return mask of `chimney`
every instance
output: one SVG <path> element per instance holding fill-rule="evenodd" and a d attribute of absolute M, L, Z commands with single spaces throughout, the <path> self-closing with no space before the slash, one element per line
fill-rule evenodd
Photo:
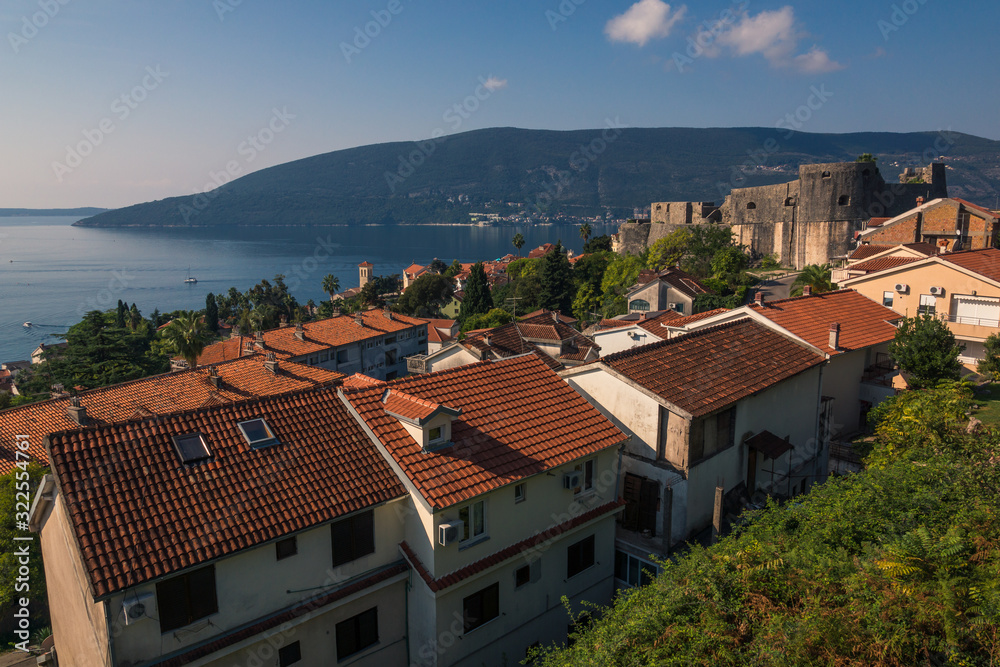
<path fill-rule="evenodd" d="M 222 381 L 218 374 L 216 366 L 213 365 L 209 367 L 209 372 L 208 379 L 211 384 L 217 389 L 221 387 Z"/>
<path fill-rule="evenodd" d="M 557 311 L 552 311 L 551 314 L 554 322 L 558 323 L 560 321 L 559 318 L 559 312 Z"/>
<path fill-rule="evenodd" d="M 253 341 L 251 340 L 244 341 L 244 346 L 242 351 L 241 356 L 250 356 L 255 353 Z"/>
<path fill-rule="evenodd" d="M 924 204 L 926 199 L 922 196 L 918 196 L 916 199 L 916 206 L 920 206 Z"/>
<path fill-rule="evenodd" d="M 303 342 L 305 338 L 304 329 L 302 323 L 297 323 L 295 327 L 294 338 Z"/>
<path fill-rule="evenodd" d="M 840 324 L 835 322 L 830 325 L 829 332 L 829 347 L 834 350 L 839 350 L 839 342 L 841 326 Z"/>
<path fill-rule="evenodd" d="M 276 374 L 278 371 L 279 363 L 275 356 L 274 352 L 268 352 L 264 364 L 265 369 L 271 372 Z"/>
<path fill-rule="evenodd" d="M 484 341 L 487 347 L 491 346 L 491 338 L 492 338 L 491 334 L 485 334 L 483 338 Z"/>
<path fill-rule="evenodd" d="M 77 424 L 82 426 L 87 424 L 88 419 L 86 413 L 86 408 L 83 407 L 78 396 L 74 396 L 70 398 L 70 405 L 67 409 L 67 416 Z"/>
<path fill-rule="evenodd" d="M 341 315 L 341 307 L 338 305 L 334 305 L 332 308 L 332 315 L 333 317 L 337 317 Z"/>
<path fill-rule="evenodd" d="M 364 324 L 361 312 L 359 311 L 355 316 L 355 323 L 359 326 L 364 326 Z"/>
<path fill-rule="evenodd" d="M 647 313 L 643 312 L 644 313 L 640 313 L 639 317 L 639 321 L 645 321 L 647 318 Z"/>
<path fill-rule="evenodd" d="M 763 292 L 758 290 L 755 295 L 755 304 L 761 307 L 765 307 L 765 296 Z"/>
<path fill-rule="evenodd" d="M 387 307 L 385 307 L 384 310 L 384 317 L 389 320 L 392 321 L 393 319 L 393 315 L 391 310 Z"/>
<path fill-rule="evenodd" d="M 259 343 L 262 344 L 264 339 L 263 336 L 262 331 L 259 330 L 255 332 L 254 341 L 255 343 Z"/>
<path fill-rule="evenodd" d="M 289 326 L 287 315 L 282 314 L 280 318 L 280 328 L 285 328 Z"/>
<path fill-rule="evenodd" d="M 812 294 L 812 289 L 811 285 L 805 285 L 803 288 L 803 296 L 811 296 Z"/>

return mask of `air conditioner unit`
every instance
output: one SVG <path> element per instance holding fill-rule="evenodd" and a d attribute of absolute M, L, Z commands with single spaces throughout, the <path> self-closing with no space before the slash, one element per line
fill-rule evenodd
<path fill-rule="evenodd" d="M 582 484 L 582 473 L 579 471 L 571 471 L 563 474 L 563 488 L 569 490 L 579 488 Z"/>
<path fill-rule="evenodd" d="M 678 305 L 677 303 L 668 303 L 668 308 L 671 310 L 676 310 Z"/>
<path fill-rule="evenodd" d="M 460 520 L 438 524 L 438 541 L 440 545 L 447 546 L 458 541 L 464 529 L 464 522 Z"/>
<path fill-rule="evenodd" d="M 127 596 L 123 603 L 123 613 L 126 625 L 134 624 L 140 620 L 151 617 L 153 600 L 153 593 L 146 593 Z"/>
<path fill-rule="evenodd" d="M 937 286 L 933 286 L 929 288 L 929 294 L 936 296 L 942 296 L 944 293 L 944 288 Z"/>
<path fill-rule="evenodd" d="M 906 284 L 899 283 L 894 286 L 895 291 L 899 293 L 905 293 L 909 291 L 909 286 Z"/>

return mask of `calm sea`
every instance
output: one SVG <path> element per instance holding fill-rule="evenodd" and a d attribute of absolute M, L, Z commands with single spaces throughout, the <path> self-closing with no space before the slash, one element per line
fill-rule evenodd
<path fill-rule="evenodd" d="M 114 308 L 119 300 L 137 304 L 144 316 L 154 310 L 203 309 L 207 292 L 221 293 L 234 286 L 242 291 L 281 272 L 299 302 L 326 298 L 319 285 L 323 276 L 329 273 L 339 276 L 342 289 L 358 286 L 358 263 L 372 261 L 377 275 L 399 273 L 413 261 L 424 263 L 435 257 L 468 261 L 496 258 L 515 251 L 510 240 L 520 230 L 528 240 L 522 253 L 545 242 L 561 241 L 578 253 L 583 247 L 576 226 L 545 226 L 528 228 L 424 226 L 412 227 L 242 228 L 199 230 L 97 229 L 70 227 L 77 218 L 55 217 L 0 218 L 0 361 L 25 360 L 39 343 L 50 341 L 89 310 Z M 594 225 L 594 234 L 615 233 L 616 227 Z M 199 281 L 195 284 L 184 284 L 188 272 Z M 28 320 L 34 324 L 29 329 L 21 325 Z"/>

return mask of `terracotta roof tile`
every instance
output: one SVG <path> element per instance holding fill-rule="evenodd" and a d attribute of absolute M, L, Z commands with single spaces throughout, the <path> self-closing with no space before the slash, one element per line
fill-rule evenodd
<path fill-rule="evenodd" d="M 825 362 L 825 356 L 817 354 L 781 335 L 749 319 L 742 319 L 659 342 L 616 353 L 602 359 L 604 365 L 697 418 L 725 408 L 742 399 Z"/>
<path fill-rule="evenodd" d="M 406 541 L 400 543 L 399 548 L 406 559 L 432 592 L 438 592 L 456 584 L 469 577 L 484 571 L 526 551 L 538 547 L 544 543 L 572 529 L 623 507 L 625 501 L 614 501 L 588 511 L 568 521 L 553 526 L 542 532 L 520 541 L 456 571 L 435 579 Z"/>
<path fill-rule="evenodd" d="M 874 217 L 869 219 L 866 226 L 868 228 L 875 228 L 879 227 L 883 225 L 887 222 L 893 218 L 887 217 Z"/>
<path fill-rule="evenodd" d="M 52 468 L 60 485 L 96 598 L 284 536 L 406 494 L 404 487 L 331 388 L 320 388 L 151 419 L 52 434 L 49 446 Z M 200 432 L 210 447 L 211 458 L 202 464 L 183 465 L 171 436 Z M 279 440 L 279 444 L 252 450 L 241 435 L 236 422 L 263 417 Z"/>
<path fill-rule="evenodd" d="M 343 386 L 352 388 L 376 386 L 384 384 L 384 382 L 361 373 L 355 373 L 343 381 Z"/>
<path fill-rule="evenodd" d="M 553 313 L 557 314 L 560 321 L 570 325 L 575 324 L 577 320 L 560 312 L 544 309 L 539 309 L 521 317 L 521 322 L 531 323 L 536 321 L 536 318 L 547 319 L 550 321 L 553 319 Z"/>
<path fill-rule="evenodd" d="M 996 217 L 996 214 L 992 211 L 986 208 L 970 202 L 966 200 L 958 198 L 952 198 L 953 200 L 958 202 L 967 207 L 975 210 L 988 216 L 992 217 Z"/>
<path fill-rule="evenodd" d="M 1000 282 L 1000 250 L 993 248 L 952 253 L 939 256 L 943 260 L 979 274 L 992 280 Z"/>
<path fill-rule="evenodd" d="M 674 322 L 683 319 L 683 316 L 675 311 L 669 310 L 655 317 L 637 321 L 633 323 L 650 332 L 658 335 L 664 333 L 664 325 L 669 326 L 674 326 Z"/>
<path fill-rule="evenodd" d="M 868 244 L 857 247 L 848 257 L 850 260 L 861 260 L 866 259 L 874 255 L 890 250 L 894 247 L 890 245 L 883 245 Z"/>
<path fill-rule="evenodd" d="M 890 323 L 902 319 L 901 315 L 853 290 L 846 289 L 837 291 L 771 302 L 767 302 L 763 308 L 755 304 L 751 306 L 754 310 L 800 338 L 831 355 L 889 342 L 894 339 L 896 328 Z M 829 330 L 832 323 L 840 323 L 839 350 L 829 349 Z"/>
<path fill-rule="evenodd" d="M 452 447 L 425 452 L 397 420 L 383 410 L 381 388 L 346 390 L 342 393 L 433 508 L 446 507 L 621 442 L 624 435 L 535 355 L 528 355 L 497 362 L 483 362 L 424 375 L 411 376 L 391 382 L 390 388 L 463 411 L 452 423 Z"/>
<path fill-rule="evenodd" d="M 922 258 L 912 257 L 897 257 L 890 256 L 876 258 L 850 265 L 845 269 L 850 272 L 858 272 L 873 273 L 879 271 L 891 269 L 918 261 Z"/>
<path fill-rule="evenodd" d="M 231 403 L 261 396 L 276 395 L 309 387 L 336 383 L 343 378 L 342 374 L 319 368 L 286 361 L 279 362 L 277 374 L 265 369 L 263 355 L 253 355 L 214 365 L 220 380 L 218 388 L 210 380 L 211 366 L 144 378 L 126 383 L 84 391 L 78 394 L 90 424 L 99 425 L 151 416 L 168 414 L 215 404 Z M 0 475 L 14 468 L 13 435 L 29 435 L 31 457 L 44 465 L 48 465 L 48 458 L 42 445 L 44 437 L 50 433 L 79 427 L 66 413 L 71 401 L 67 397 L 43 401 L 0 411 Z"/>
<path fill-rule="evenodd" d="M 725 308 L 719 308 L 692 315 L 683 316 L 678 319 L 665 320 L 661 323 L 671 328 L 676 327 L 684 327 L 710 317 L 729 311 Z"/>
<path fill-rule="evenodd" d="M 305 323 L 303 327 L 304 341 L 295 337 L 296 327 L 291 326 L 263 331 L 263 345 L 257 345 L 256 350 L 260 352 L 274 352 L 279 359 L 292 358 L 410 329 L 419 326 L 428 326 L 424 320 L 392 313 L 390 319 L 384 311 L 375 309 L 359 313 L 364 326 L 356 324 L 356 315 L 340 315 L 323 320 Z M 205 348 L 198 360 L 198 365 L 239 357 L 241 339 L 237 338 L 214 344 Z M 253 344 L 254 337 L 243 337 L 243 342 Z"/>

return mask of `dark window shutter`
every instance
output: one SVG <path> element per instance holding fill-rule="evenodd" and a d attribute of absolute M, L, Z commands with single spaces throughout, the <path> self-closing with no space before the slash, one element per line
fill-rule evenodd
<path fill-rule="evenodd" d="M 374 553 L 375 549 L 374 540 L 374 530 L 373 511 L 368 511 L 354 517 L 355 549 L 354 559 L 362 556 Z"/>
<path fill-rule="evenodd" d="M 359 615 L 359 643 L 362 648 L 369 646 L 378 642 L 378 619 L 377 606 Z"/>
<path fill-rule="evenodd" d="M 218 611 L 214 565 L 193 572 L 188 575 L 189 583 L 190 608 L 192 621 L 211 615 Z"/>
<path fill-rule="evenodd" d="M 626 473 L 623 488 L 623 495 L 626 505 L 621 521 L 623 527 L 629 530 L 635 531 L 639 530 L 639 508 L 641 484 L 643 478 L 630 473 Z"/>
<path fill-rule="evenodd" d="M 332 533 L 333 565 L 336 566 L 349 562 L 354 559 L 354 552 L 351 525 L 351 519 L 345 519 L 332 524 Z"/>
<path fill-rule="evenodd" d="M 157 607 L 159 615 L 161 632 L 172 630 L 188 624 L 187 601 L 187 583 L 185 577 L 177 577 L 158 583 L 156 587 Z"/>
<path fill-rule="evenodd" d="M 638 520 L 639 530 L 649 530 L 652 536 L 656 536 L 656 520 L 657 508 L 659 497 L 659 483 L 653 480 L 644 479 L 641 484 L 640 495 L 638 506 Z"/>

